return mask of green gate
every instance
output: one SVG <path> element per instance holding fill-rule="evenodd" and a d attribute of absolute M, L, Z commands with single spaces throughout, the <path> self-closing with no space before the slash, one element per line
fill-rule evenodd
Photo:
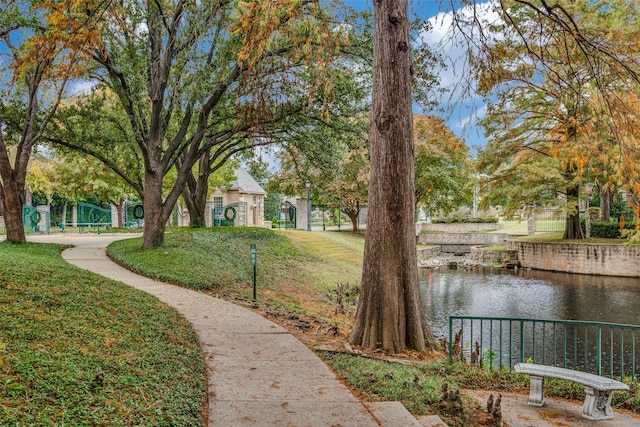
<path fill-rule="evenodd" d="M 111 214 L 111 209 L 104 208 L 92 204 L 84 203 L 78 203 L 77 210 L 77 224 L 81 231 L 85 227 L 97 227 L 99 232 L 100 227 L 111 227 L 112 223 Z"/>
<path fill-rule="evenodd" d="M 50 234 L 50 213 L 48 212 L 39 210 L 32 206 L 24 205 L 22 211 L 22 219 L 25 232 L 30 233 L 39 233 Z"/>
<path fill-rule="evenodd" d="M 136 202 L 130 202 L 126 201 L 123 213 L 124 217 L 125 228 L 144 228 L 144 209 L 142 203 Z"/>
<path fill-rule="evenodd" d="M 286 229 L 297 229 L 297 208 L 289 202 L 285 201 L 281 206 L 280 219 L 278 223 L 278 228 L 280 229 L 284 227 Z"/>
<path fill-rule="evenodd" d="M 239 202 L 220 207 L 215 207 L 212 212 L 213 217 L 211 222 L 215 226 L 247 226 L 247 202 Z"/>

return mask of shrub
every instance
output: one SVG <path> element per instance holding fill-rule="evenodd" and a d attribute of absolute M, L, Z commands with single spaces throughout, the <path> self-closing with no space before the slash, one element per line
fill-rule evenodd
<path fill-rule="evenodd" d="M 444 218 L 433 218 L 431 223 L 442 223 L 446 224 L 457 223 L 498 223 L 498 217 L 464 217 L 457 215 Z"/>
<path fill-rule="evenodd" d="M 618 239 L 622 238 L 620 230 L 620 224 L 617 222 L 592 222 L 591 227 L 590 236 L 596 238 L 605 238 Z M 634 223 L 625 224 L 624 229 L 631 229 L 635 228 Z"/>

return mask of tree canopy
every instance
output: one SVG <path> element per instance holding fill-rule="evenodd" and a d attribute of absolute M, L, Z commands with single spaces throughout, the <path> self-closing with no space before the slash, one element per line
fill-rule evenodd
<path fill-rule="evenodd" d="M 582 233 L 577 220 L 577 201 L 581 184 L 587 182 L 622 186 L 633 191 L 638 190 L 637 155 L 637 138 L 632 130 L 638 122 L 636 95 L 638 65 L 633 52 L 638 50 L 637 31 L 633 23 L 637 19 L 627 2 L 610 2 L 603 8 L 601 2 L 577 1 L 562 6 L 541 0 L 533 2 L 499 1 L 501 21 L 490 27 L 493 37 L 484 39 L 482 55 L 475 58 L 478 72 L 478 88 L 489 100 L 488 113 L 482 122 L 490 142 L 481 155 L 481 171 L 490 175 L 487 185 L 487 200 L 502 203 L 511 211 L 526 203 L 563 200 L 567 205 L 568 220 L 565 238 L 580 238 Z"/>
<path fill-rule="evenodd" d="M 99 158 L 135 188 L 143 201 L 145 213 L 144 247 L 163 245 L 164 226 L 196 163 L 200 162 L 199 171 L 212 171 L 237 152 L 270 142 L 269 138 L 285 120 L 310 108 L 320 93 L 323 105 L 331 105 L 334 75 L 329 69 L 344 47 L 349 45 L 348 16 L 343 14 L 343 24 L 319 0 L 242 2 L 211 0 L 196 2 L 177 0 L 167 3 L 135 3 L 71 2 L 43 3 L 41 7 L 59 14 L 56 31 L 64 33 L 89 24 L 97 36 L 77 48 L 91 57 L 88 75 L 106 95 L 90 96 L 83 108 L 71 107 L 49 139 Z M 174 185 L 166 192 L 162 192 L 163 180 L 173 168 L 176 172 Z M 138 165 L 130 169 L 118 163 L 123 158 Z M 108 105 L 111 113 L 97 117 Z M 113 145 L 121 145 L 121 153 L 112 150 Z"/>
<path fill-rule="evenodd" d="M 56 39 L 50 35 L 55 31 L 52 21 L 56 18 L 53 13 L 37 13 L 33 11 L 31 1 L 11 0 L 0 5 L 0 51 L 3 59 L 0 63 L 0 131 L 0 211 L 4 217 L 8 241 L 22 242 L 26 240 L 22 221 L 26 176 L 33 148 L 40 142 L 64 95 L 67 82 L 84 71 L 82 55 L 76 55 L 71 48 L 72 43 L 84 43 L 89 35 L 82 28 L 62 40 Z M 37 46 L 38 41 L 50 36 L 50 43 L 46 46 Z"/>
<path fill-rule="evenodd" d="M 466 144 L 456 136 L 441 118 L 422 116 L 414 116 L 416 204 L 433 215 L 441 213 L 446 214 L 465 204 L 469 204 L 472 198 L 473 186 L 476 180 Z"/>

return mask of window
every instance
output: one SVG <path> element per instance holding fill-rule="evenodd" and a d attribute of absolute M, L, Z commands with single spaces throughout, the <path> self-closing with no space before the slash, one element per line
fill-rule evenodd
<path fill-rule="evenodd" d="M 213 204 L 214 208 L 223 207 L 223 197 L 219 196 L 214 196 L 213 199 Z"/>

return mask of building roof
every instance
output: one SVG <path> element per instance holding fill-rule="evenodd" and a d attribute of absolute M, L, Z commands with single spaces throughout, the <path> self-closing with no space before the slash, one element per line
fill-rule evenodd
<path fill-rule="evenodd" d="M 238 190 L 243 193 L 258 194 L 266 195 L 266 192 L 254 178 L 245 170 L 241 168 L 235 169 L 236 178 L 231 185 L 230 190 Z"/>

